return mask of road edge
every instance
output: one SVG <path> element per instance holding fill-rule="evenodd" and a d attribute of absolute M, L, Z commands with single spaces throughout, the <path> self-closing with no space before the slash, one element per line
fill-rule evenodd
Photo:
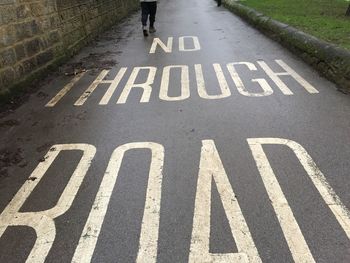
<path fill-rule="evenodd" d="M 261 31 L 290 50 L 301 58 L 307 63 L 317 70 L 320 74 L 336 84 L 338 88 L 347 93 L 350 93 L 350 52 L 342 48 L 319 39 L 313 36 L 303 32 L 293 27 L 273 19 L 251 8 L 238 3 L 233 0 L 224 0 L 223 3 L 226 8 L 242 18 Z"/>

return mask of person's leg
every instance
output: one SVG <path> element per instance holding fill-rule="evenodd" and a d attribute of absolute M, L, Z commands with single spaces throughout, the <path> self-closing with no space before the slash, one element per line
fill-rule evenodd
<path fill-rule="evenodd" d="M 154 24 L 156 16 L 157 8 L 157 3 L 156 1 L 154 2 L 149 2 L 150 6 L 150 31 L 151 33 L 155 32 Z"/>
<path fill-rule="evenodd" d="M 149 13 L 149 9 L 147 5 L 149 3 L 145 2 L 141 2 L 141 18 L 142 26 L 147 26 L 147 22 Z"/>
<path fill-rule="evenodd" d="M 148 36 L 147 26 L 147 22 L 149 14 L 149 10 L 148 3 L 146 2 L 141 2 L 141 20 L 143 28 L 143 32 L 144 36 Z"/>

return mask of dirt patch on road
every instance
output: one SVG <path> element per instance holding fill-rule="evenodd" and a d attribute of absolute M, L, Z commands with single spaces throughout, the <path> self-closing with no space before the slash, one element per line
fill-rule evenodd
<path fill-rule="evenodd" d="M 24 160 L 23 156 L 22 155 L 22 150 L 19 148 L 13 149 L 5 148 L 0 150 L 0 178 L 9 176 L 8 172 L 8 168 L 9 168 L 13 166 L 18 166 L 22 168 L 26 166 L 27 164 Z"/>
<path fill-rule="evenodd" d="M 6 128 L 10 127 L 17 126 L 20 124 L 19 121 L 12 119 L 8 120 L 7 120 L 0 123 L 0 128 Z"/>
<path fill-rule="evenodd" d="M 40 152 L 47 151 L 50 149 L 53 144 L 53 142 L 50 142 L 46 143 L 42 145 L 41 146 L 36 148 L 36 151 L 40 153 Z"/>
<path fill-rule="evenodd" d="M 74 61 L 66 64 L 60 68 L 60 72 L 68 76 L 72 75 L 76 75 L 82 72 L 88 71 L 98 71 L 104 69 L 110 69 L 116 65 L 118 63 L 114 57 L 121 52 L 104 51 L 106 52 L 96 53 L 91 53 L 87 56 L 84 57 L 78 61 Z"/>

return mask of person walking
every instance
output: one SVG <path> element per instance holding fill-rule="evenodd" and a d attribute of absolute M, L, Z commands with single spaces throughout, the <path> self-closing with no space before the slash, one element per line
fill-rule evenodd
<path fill-rule="evenodd" d="M 221 6 L 222 2 L 221 0 L 217 0 L 217 6 Z"/>
<path fill-rule="evenodd" d="M 151 33 L 157 32 L 154 26 L 157 9 L 157 0 L 140 0 L 141 6 L 141 12 L 142 12 L 141 16 L 142 28 L 144 36 L 146 37 L 149 35 L 148 32 Z M 149 28 L 149 32 L 147 28 L 148 16 L 149 18 L 150 23 Z"/>

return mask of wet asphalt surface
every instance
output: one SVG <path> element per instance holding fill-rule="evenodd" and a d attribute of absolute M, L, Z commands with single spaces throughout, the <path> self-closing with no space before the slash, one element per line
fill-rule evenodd
<path fill-rule="evenodd" d="M 214 1 L 163 0 L 159 4 L 157 20 L 157 33 L 147 38 L 142 37 L 137 13 L 102 35 L 54 74 L 43 81 L 42 87 L 17 109 L 0 119 L 0 211 L 4 210 L 17 192 L 25 182 L 38 180 L 29 177 L 53 145 L 78 143 L 96 146 L 96 154 L 71 206 L 65 213 L 55 219 L 56 233 L 54 242 L 46 258 L 46 262 L 67 262 L 71 261 L 112 153 L 120 145 L 135 142 L 155 142 L 165 147 L 160 213 L 157 262 L 188 262 L 189 258 L 202 139 L 214 141 L 262 262 L 293 262 L 293 258 L 247 142 L 247 138 L 282 138 L 295 141 L 305 148 L 345 206 L 350 209 L 350 96 L 338 91 L 334 85 L 318 75 L 315 71 L 282 47 L 266 37 L 223 8 L 217 8 Z M 323 200 L 293 152 L 289 148 L 279 145 L 266 145 L 264 149 L 301 231 L 316 262 L 350 262 L 350 242 L 345 232 Z M 126 152 L 124 157 L 91 262 L 135 262 L 138 252 L 142 218 L 144 209 L 151 153 L 143 148 Z M 294 94 L 285 96 L 262 69 L 252 73 L 243 67 L 237 67 L 238 73 L 248 89 L 254 92 L 260 91 L 257 84 L 250 81 L 254 78 L 266 78 L 274 92 L 271 96 L 249 97 L 239 94 L 227 70 L 224 73 L 232 94 L 224 99 L 210 100 L 199 97 L 195 77 L 194 64 L 202 64 L 207 91 L 216 95 L 220 89 L 211 64 L 218 63 L 224 68 L 228 62 L 250 62 L 258 66 L 257 61 L 264 60 L 275 72 L 282 71 L 274 60 L 282 60 L 318 90 L 318 94 L 310 94 L 290 76 L 281 77 Z M 60 154 L 21 207 L 19 212 L 35 212 L 47 210 L 55 206 L 81 157 L 80 151 L 68 151 Z M 230 228 L 216 185 L 212 182 L 210 253 L 235 253 L 238 249 Z M 8 227 L 0 239 L 0 262 L 25 262 L 36 240 L 35 230 L 25 226 Z M 169 65 L 188 65 L 190 73 L 190 98 L 178 101 L 165 101 L 158 98 L 163 68 Z M 125 104 L 116 104 L 133 68 L 144 66 L 158 67 L 149 103 L 140 103 L 141 91 L 134 88 Z M 73 105 L 104 68 L 110 70 L 107 78 L 113 78 L 121 67 L 128 67 L 127 72 L 107 105 L 98 105 L 108 86 L 100 85 L 81 107 Z M 89 70 L 54 107 L 44 107 L 73 78 L 72 73 Z M 182 53 L 177 47 L 180 36 L 198 36 L 202 50 Z M 174 37 L 173 53 L 165 53 L 158 47 L 156 54 L 149 54 L 154 36 L 166 42 L 168 37 Z M 179 71 L 170 76 L 169 96 L 178 96 L 180 92 Z M 139 82 L 145 82 L 146 76 L 144 71 L 139 76 Z"/>

